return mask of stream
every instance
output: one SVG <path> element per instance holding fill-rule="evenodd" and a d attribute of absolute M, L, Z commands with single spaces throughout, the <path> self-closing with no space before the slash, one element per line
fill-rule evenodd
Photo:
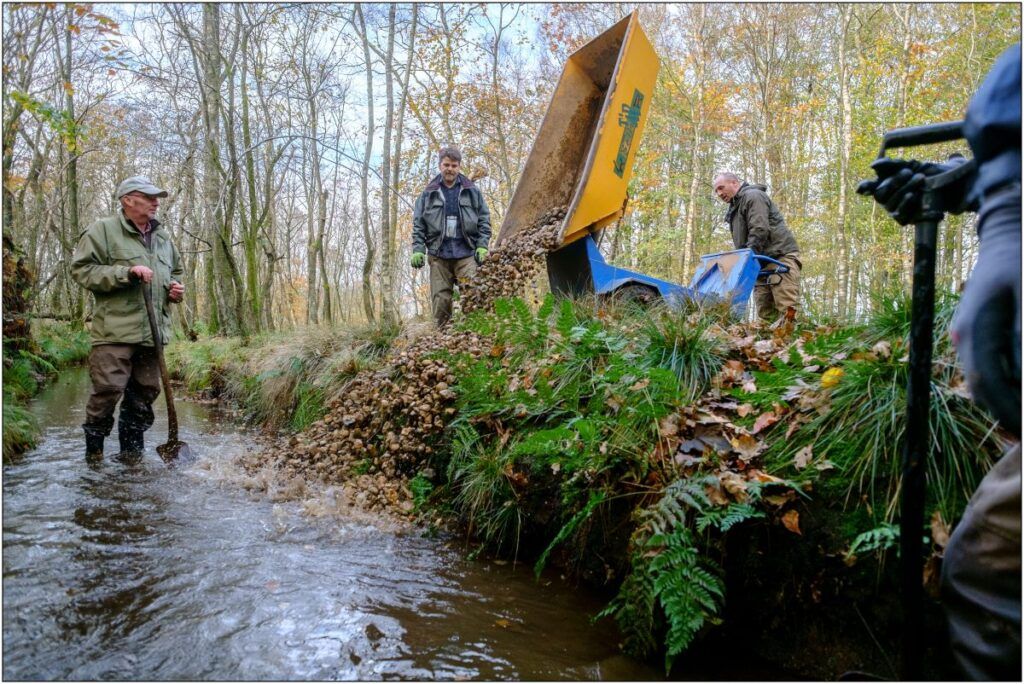
<path fill-rule="evenodd" d="M 252 435 L 217 408 L 180 398 L 177 403 L 182 435 L 199 458 L 187 467 L 167 468 L 154 449 L 167 438 L 163 396 L 157 400 L 157 424 L 148 432 L 145 458 L 134 466 L 115 459 L 116 431 L 108 440 L 103 463 L 87 465 L 81 428 L 89 383 L 85 369 L 68 369 L 33 401 L 31 409 L 45 427 L 39 448 L 3 462 L 3 677 L 9 680 L 97 679 L 358 680 L 403 679 L 651 680 L 662 672 L 619 654 L 616 630 L 606 621 L 590 622 L 605 602 L 551 573 L 536 581 L 529 566 L 467 560 L 456 542 L 392 532 L 338 514 L 315 516 L 304 513 L 301 502 L 276 503 L 243 490 L 231 478 L 233 458 L 252 445 Z"/>

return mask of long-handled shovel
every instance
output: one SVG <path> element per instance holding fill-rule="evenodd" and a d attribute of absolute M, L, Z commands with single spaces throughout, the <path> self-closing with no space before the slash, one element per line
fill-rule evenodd
<path fill-rule="evenodd" d="M 973 170 L 975 164 L 972 160 L 952 170 L 926 178 L 921 209 L 914 221 L 915 229 L 908 387 L 907 392 L 907 426 L 902 465 L 900 558 L 902 569 L 903 630 L 902 679 L 921 680 L 924 650 L 923 635 L 923 543 L 926 467 L 929 459 L 930 439 L 929 419 L 935 286 L 935 266 L 938 225 L 949 208 L 946 190 Z M 908 147 L 946 142 L 962 138 L 962 121 L 893 130 L 885 134 L 878 158 L 884 158 L 888 148 Z"/>
<path fill-rule="evenodd" d="M 169 463 L 181 460 L 189 460 L 193 457 L 191 450 L 187 443 L 178 439 L 178 424 L 170 382 L 163 352 L 163 345 L 152 302 L 151 283 L 142 283 L 144 299 L 158 361 L 162 384 L 167 406 L 168 426 L 168 442 L 157 447 L 157 451 L 163 460 Z"/>

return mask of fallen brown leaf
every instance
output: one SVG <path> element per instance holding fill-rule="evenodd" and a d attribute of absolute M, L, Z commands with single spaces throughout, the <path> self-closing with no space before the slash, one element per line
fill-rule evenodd
<path fill-rule="evenodd" d="M 775 506 L 782 506 L 796 499 L 796 493 L 791 490 L 784 494 L 778 495 L 772 495 L 764 496 L 763 500 Z"/>
<path fill-rule="evenodd" d="M 705 489 L 707 495 L 712 504 L 722 506 L 730 503 L 728 499 L 718 487 L 708 485 Z"/>
<path fill-rule="evenodd" d="M 774 424 L 779 421 L 779 416 L 774 411 L 769 411 L 762 414 L 757 418 L 751 431 L 752 434 L 756 434 L 765 428 Z"/>
<path fill-rule="evenodd" d="M 936 509 L 931 518 L 930 525 L 932 540 L 935 545 L 944 550 L 948 543 L 950 535 L 950 527 L 943 519 L 940 511 Z"/>
<path fill-rule="evenodd" d="M 679 431 L 679 415 L 675 412 L 664 417 L 659 423 L 659 433 L 662 438 L 668 438 L 677 435 Z"/>
<path fill-rule="evenodd" d="M 737 413 L 740 417 L 744 417 L 755 411 L 752 405 L 748 403 L 744 403 L 736 407 Z"/>
<path fill-rule="evenodd" d="M 742 460 L 749 460 L 757 455 L 763 447 L 763 443 L 750 435 L 746 434 L 741 434 L 729 441 L 733 448 L 739 455 Z"/>
<path fill-rule="evenodd" d="M 638 391 L 643 389 L 647 387 L 650 383 L 650 378 L 643 378 L 635 383 L 629 387 L 629 390 L 634 391 Z"/>
<path fill-rule="evenodd" d="M 762 483 L 780 483 L 784 481 L 782 479 L 764 472 L 765 471 L 755 468 L 747 471 L 747 479 L 756 481 Z"/>
<path fill-rule="evenodd" d="M 808 445 L 799 450 L 795 456 L 793 461 L 794 467 L 798 470 L 802 470 L 809 464 L 813 457 L 812 445 Z"/>
<path fill-rule="evenodd" d="M 783 524 L 789 531 L 802 536 L 799 524 L 799 513 L 795 510 L 789 510 L 781 518 Z"/>
<path fill-rule="evenodd" d="M 745 501 L 747 497 L 746 491 L 747 489 L 747 481 L 740 475 L 731 471 L 726 471 L 719 474 L 719 478 L 723 488 L 739 502 Z"/>

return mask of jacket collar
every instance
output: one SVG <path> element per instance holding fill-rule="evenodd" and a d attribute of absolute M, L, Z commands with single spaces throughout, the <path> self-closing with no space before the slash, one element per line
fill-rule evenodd
<path fill-rule="evenodd" d="M 741 194 L 746 190 L 751 187 L 752 187 L 750 183 L 744 181 L 733 197 L 729 203 L 730 208 L 734 207 Z"/>
<path fill-rule="evenodd" d="M 123 229 L 130 233 L 138 235 L 139 233 L 137 226 L 126 217 L 123 212 L 123 208 L 119 207 L 117 210 L 117 215 L 119 218 Z M 150 232 L 156 235 L 157 231 L 161 229 L 161 223 L 155 218 L 150 220 Z"/>
<path fill-rule="evenodd" d="M 425 188 L 425 191 L 431 191 L 440 189 L 442 182 L 442 176 L 439 172 L 428 184 Z M 460 182 L 463 189 L 475 188 L 475 184 L 468 177 L 461 173 L 457 176 L 457 182 Z"/>

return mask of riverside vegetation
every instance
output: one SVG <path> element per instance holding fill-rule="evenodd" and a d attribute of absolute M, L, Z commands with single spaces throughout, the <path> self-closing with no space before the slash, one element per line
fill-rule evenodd
<path fill-rule="evenodd" d="M 30 311 L 35 282 L 35 275 L 26 265 L 25 256 L 5 235 L 3 239 L 3 379 L 2 384 L 3 422 L 3 456 L 6 460 L 35 446 L 40 436 L 40 426 L 34 415 L 26 407 L 27 400 L 34 396 L 45 383 L 54 378 L 61 368 L 80 362 L 87 358 L 91 348 L 89 333 L 80 326 L 47 321 L 33 320 Z"/>
<path fill-rule="evenodd" d="M 809 323 L 776 330 L 731 321 L 727 311 L 712 309 L 639 309 L 628 304 L 546 298 L 538 303 L 505 298 L 461 318 L 445 339 L 471 339 L 470 347 L 437 343 L 438 334 L 416 326 L 317 332 L 304 338 L 256 337 L 246 346 L 232 337 L 174 343 L 167 354 L 173 371 L 194 391 L 204 391 L 235 402 L 249 419 L 285 431 L 281 453 L 291 455 L 307 434 L 326 435 L 332 411 L 354 387 L 381 391 L 383 405 L 399 405 L 391 432 L 365 433 L 364 451 L 345 455 L 343 468 L 298 469 L 307 477 L 345 485 L 351 506 L 387 510 L 431 528 L 440 525 L 465 530 L 474 552 L 532 561 L 538 573 L 550 562 L 572 575 L 617 591 L 602 615 L 618 622 L 625 650 L 639 657 L 662 656 L 667 671 L 693 641 L 732 627 L 727 603 L 784 608 L 790 623 L 800 602 L 821 612 L 840 610 L 849 597 L 889 582 L 899 532 L 894 524 L 904 409 L 909 302 L 901 296 L 878 302 L 872 319 L 860 326 Z M 944 297 L 937 306 L 933 458 L 929 472 L 930 584 L 949 529 L 1000 446 L 999 432 L 968 399 L 945 329 L 956 301 Z M 812 676 L 830 676 L 868 662 L 885 669 L 884 654 L 853 650 L 812 665 L 793 655 L 789 664 Z M 410 440 L 417 458 L 388 461 L 385 455 L 405 450 L 402 415 L 430 427 Z M 763 591 L 772 571 L 790 576 L 774 595 Z M 892 616 L 876 605 L 879 635 L 894 628 Z M 422 393 L 445 392 L 426 408 L 430 423 L 417 407 Z M 735 569 L 748 561 L 762 564 L 757 574 Z M 423 367 L 432 370 L 428 383 L 418 377 Z M 353 380 L 362 373 L 377 384 Z"/>
<path fill-rule="evenodd" d="M 83 362 L 88 356 L 91 346 L 88 332 L 68 325 L 36 322 L 27 344 L 22 344 L 16 349 L 8 349 L 8 339 L 5 338 L 3 381 L 3 455 L 5 459 L 33 448 L 38 442 L 41 433 L 38 420 L 26 407 L 27 401 L 32 397 L 63 368 Z"/>

